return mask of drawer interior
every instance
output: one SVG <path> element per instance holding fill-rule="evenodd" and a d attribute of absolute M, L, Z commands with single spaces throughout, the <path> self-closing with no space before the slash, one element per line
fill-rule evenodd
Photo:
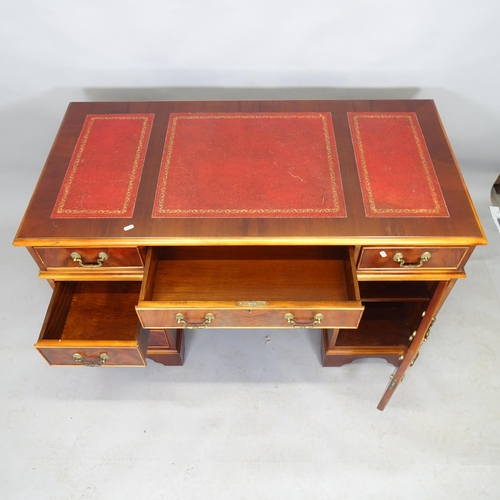
<path fill-rule="evenodd" d="M 82 341 L 94 342 L 99 341 L 135 341 L 138 336 L 138 321 L 135 311 L 135 306 L 139 297 L 140 283 L 134 282 L 98 281 L 70 282 L 56 282 L 54 292 L 39 340 Z"/>
<path fill-rule="evenodd" d="M 140 300 L 158 302 L 232 302 L 247 301 L 312 302 L 319 301 L 336 302 L 359 301 L 359 291 L 352 267 L 352 250 L 346 247 L 318 246 L 293 246 L 271 247 L 242 246 L 238 247 L 164 247 L 150 249 L 146 266 L 146 272 Z"/>

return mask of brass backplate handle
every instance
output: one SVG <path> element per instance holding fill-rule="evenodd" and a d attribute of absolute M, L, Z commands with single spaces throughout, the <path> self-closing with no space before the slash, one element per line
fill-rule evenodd
<path fill-rule="evenodd" d="M 82 355 L 78 353 L 74 353 L 73 356 L 75 363 L 88 367 L 99 367 L 106 363 L 109 359 L 109 356 L 105 353 L 101 353 L 99 357 L 99 361 L 88 362 L 83 360 L 83 356 Z"/>
<path fill-rule="evenodd" d="M 405 261 L 403 253 L 399 252 L 398 251 L 395 255 L 394 253 L 393 259 L 394 261 L 399 263 L 400 267 L 407 268 L 417 268 L 421 267 L 424 263 L 429 261 L 431 257 L 431 253 L 427 251 L 420 256 L 420 262 L 415 264 L 409 263 Z"/>
<path fill-rule="evenodd" d="M 72 252 L 70 255 L 73 260 L 73 261 L 78 263 L 80 267 L 89 268 L 94 268 L 101 267 L 103 262 L 107 260 L 108 256 L 105 252 L 101 252 L 98 254 L 98 258 L 96 263 L 83 263 L 82 259 L 79 253 L 77 252 Z"/>
<path fill-rule="evenodd" d="M 316 314 L 313 319 L 313 322 L 308 324 L 299 324 L 295 322 L 294 314 L 290 313 L 286 313 L 283 317 L 287 322 L 295 328 L 309 328 L 317 326 L 321 324 L 324 318 L 324 315 L 320 313 Z"/>
<path fill-rule="evenodd" d="M 205 315 L 203 323 L 197 324 L 193 324 L 187 323 L 185 316 L 181 313 L 175 314 L 175 318 L 180 325 L 184 328 L 189 329 L 196 329 L 205 328 L 211 323 L 215 320 L 215 315 L 211 313 L 208 313 Z"/>

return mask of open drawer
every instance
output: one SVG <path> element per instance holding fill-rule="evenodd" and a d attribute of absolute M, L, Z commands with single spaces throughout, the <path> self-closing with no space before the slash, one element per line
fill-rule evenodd
<path fill-rule="evenodd" d="M 151 329 L 182 328 L 234 328 L 241 327 L 284 328 L 288 327 L 311 328 L 357 328 L 363 311 L 354 269 L 352 248 L 325 246 L 283 246 L 279 247 L 251 246 L 220 246 L 216 247 L 161 247 L 149 249 L 137 312 L 143 327 Z"/>
<path fill-rule="evenodd" d="M 112 282 L 62 281 L 55 283 L 55 287 L 38 342 L 34 345 L 51 365 L 96 366 L 145 366 L 149 332 L 141 328 L 135 312 L 135 307 L 139 296 L 140 282 Z"/>

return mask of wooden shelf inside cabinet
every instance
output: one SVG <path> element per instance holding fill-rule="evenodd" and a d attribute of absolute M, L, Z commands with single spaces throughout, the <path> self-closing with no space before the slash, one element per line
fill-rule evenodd
<path fill-rule="evenodd" d="M 141 328 L 134 310 L 139 295 L 140 283 L 134 282 L 82 282 L 56 282 L 53 294 L 39 339 L 35 346 L 51 365 L 92 366 L 146 366 L 145 356 L 148 342 L 149 332 Z"/>
<path fill-rule="evenodd" d="M 400 357 L 405 355 L 411 342 L 409 339 L 415 325 L 415 308 L 408 308 L 408 302 L 391 302 L 367 302 L 361 321 L 357 329 L 324 330 L 322 342 L 324 366 L 341 366 L 360 358 L 382 358 L 393 365 L 398 366 L 400 362 Z M 418 313 L 422 310 L 417 305 Z"/>

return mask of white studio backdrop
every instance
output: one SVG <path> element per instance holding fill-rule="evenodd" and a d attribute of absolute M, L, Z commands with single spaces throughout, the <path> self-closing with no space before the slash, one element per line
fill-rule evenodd
<path fill-rule="evenodd" d="M 489 190 L 500 171 L 500 0 L 133 0 L 0 0 L 0 273 L 4 290 L 0 306 L 1 399 L 0 438 L 0 499 L 197 498 L 286 498 L 487 499 L 499 498 L 498 379 L 496 367 L 499 282 L 498 235 L 487 206 Z M 202 348 L 222 364 L 203 381 L 193 368 L 167 375 L 161 365 L 152 364 L 140 379 L 126 371 L 103 383 L 99 373 L 84 374 L 87 381 L 45 366 L 32 346 L 51 297 L 51 287 L 36 278 L 38 268 L 27 251 L 11 244 L 69 101 L 89 100 L 196 99 L 279 99 L 434 98 L 466 180 L 472 178 L 472 194 L 491 243 L 474 251 L 468 279 L 456 286 L 439 334 L 432 338 L 434 346 L 414 368 L 422 377 L 408 377 L 397 404 L 380 414 L 361 397 L 371 389 L 372 367 L 387 380 L 390 369 L 373 363 L 368 377 L 361 366 L 325 376 L 322 383 L 313 383 L 312 368 L 295 363 L 298 375 L 283 368 L 283 384 L 261 383 L 257 372 L 250 369 L 246 384 L 232 383 L 232 373 L 246 373 L 250 359 L 227 364 L 224 341 L 202 336 Z M 289 361 L 287 349 L 273 359 Z M 324 380 L 336 376 L 334 387 Z"/>
<path fill-rule="evenodd" d="M 255 0 L 247 3 L 236 0 L 46 0 L 3 0 L 0 4 L 0 146 L 2 150 L 0 172 L 4 177 L 11 168 L 33 169 L 35 180 L 42 165 L 68 102 L 78 100 L 356 98 L 430 98 L 435 99 L 459 162 L 498 171 L 500 127 L 500 37 L 499 33 L 500 3 L 496 0 Z M 34 184 L 34 180 L 23 193 L 27 198 Z"/>

